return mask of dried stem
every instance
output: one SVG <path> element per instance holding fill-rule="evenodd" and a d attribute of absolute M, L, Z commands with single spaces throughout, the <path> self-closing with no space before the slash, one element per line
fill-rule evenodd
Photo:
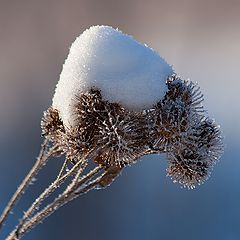
<path fill-rule="evenodd" d="M 24 214 L 24 215 L 17 228 L 18 229 L 20 229 L 26 221 L 26 220 L 30 218 L 33 213 L 37 210 L 44 200 L 58 188 L 61 184 L 65 182 L 65 180 L 75 172 L 78 171 L 80 174 L 85 169 L 86 165 L 81 164 L 84 162 L 83 160 L 76 163 L 68 172 L 60 176 L 60 173 L 54 182 L 40 194 L 38 198 L 36 198 L 36 199 L 30 207 Z M 60 172 L 61 174 L 63 171 L 63 169 L 61 169 Z M 66 165 L 66 161 L 65 160 L 64 165 Z"/>
<path fill-rule="evenodd" d="M 9 214 L 18 201 L 24 193 L 27 188 L 38 172 L 43 166 L 47 161 L 50 156 L 54 153 L 55 149 L 56 148 L 53 148 L 48 151 L 47 152 L 48 140 L 45 140 L 41 146 L 41 149 L 38 157 L 37 160 L 34 165 L 30 171 L 24 179 L 10 200 L 7 205 L 2 214 L 0 218 L 0 229 L 1 229 Z"/>
<path fill-rule="evenodd" d="M 79 179 L 80 176 L 82 172 L 81 170 L 77 172 L 72 182 L 60 196 L 56 198 L 53 202 L 48 205 L 42 210 L 37 213 L 31 218 L 22 225 L 20 226 L 10 234 L 7 238 L 7 240 L 14 240 L 19 239 L 26 233 L 32 229 L 39 223 L 44 219 L 60 208 L 62 206 L 80 195 L 92 189 L 98 185 L 102 177 L 102 175 L 98 177 L 94 180 L 87 184 L 85 183 L 94 177 L 96 177 L 101 170 L 102 170 L 102 166 L 97 166 L 91 171 L 86 175 Z M 80 190 L 78 189 L 81 188 Z"/>

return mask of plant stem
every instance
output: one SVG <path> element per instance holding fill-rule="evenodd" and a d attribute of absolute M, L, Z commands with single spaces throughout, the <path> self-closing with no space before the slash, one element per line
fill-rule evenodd
<path fill-rule="evenodd" d="M 36 198 L 36 199 L 30 207 L 24 214 L 24 215 L 17 228 L 18 229 L 20 229 L 26 221 L 26 220 L 30 218 L 31 216 L 35 211 L 49 195 L 55 191 L 61 184 L 65 182 L 66 179 L 70 176 L 77 170 L 81 172 L 85 169 L 86 165 L 87 164 L 83 165 L 84 161 L 85 160 L 80 161 L 76 164 L 66 173 L 60 177 L 60 174 L 53 183 L 40 194 L 38 198 Z M 62 168 L 59 172 L 63 172 Z M 84 166 L 81 166 L 82 165 Z"/>
<path fill-rule="evenodd" d="M 32 168 L 22 182 L 10 200 L 7 205 L 2 214 L 0 218 L 0 230 L 3 225 L 3 224 L 6 220 L 9 214 L 18 201 L 24 193 L 27 188 L 33 179 L 37 174 L 38 172 L 46 162 L 51 155 L 53 154 L 54 150 L 55 149 L 52 149 L 47 152 L 46 151 L 47 146 L 48 144 L 48 140 L 45 140 L 41 146 L 41 149 L 38 157 L 37 160 Z"/>
<path fill-rule="evenodd" d="M 82 171 L 78 171 L 78 172 L 75 176 L 72 182 L 60 196 L 56 198 L 53 202 L 48 205 L 42 210 L 36 213 L 35 215 L 22 225 L 18 227 L 12 232 L 10 234 L 7 238 L 6 240 L 14 240 L 19 239 L 26 233 L 32 229 L 39 223 L 44 219 L 49 216 L 58 209 L 65 204 L 70 201 L 82 194 L 97 186 L 101 179 L 102 175 L 89 183 L 85 185 L 86 182 L 96 176 L 102 170 L 102 166 L 97 166 L 91 171 L 86 175 L 84 176 L 79 180 L 80 174 L 81 176 Z M 84 186 L 83 188 L 79 190 L 80 186 Z"/>

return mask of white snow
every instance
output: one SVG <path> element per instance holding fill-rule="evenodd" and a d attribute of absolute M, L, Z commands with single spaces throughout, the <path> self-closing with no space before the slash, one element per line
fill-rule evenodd
<path fill-rule="evenodd" d="M 85 92 L 92 87 L 100 89 L 104 99 L 113 102 L 118 102 L 130 110 L 137 111 L 150 108 L 162 98 L 167 90 L 166 81 L 167 77 L 173 73 L 173 69 L 157 52 L 143 44 L 139 43 L 132 37 L 123 33 L 120 31 L 109 26 L 93 26 L 82 33 L 71 46 L 69 54 L 63 66 L 59 81 L 57 85 L 53 99 L 52 106 L 59 110 L 61 119 L 66 126 L 70 125 L 74 126 L 74 112 L 75 96 Z"/>

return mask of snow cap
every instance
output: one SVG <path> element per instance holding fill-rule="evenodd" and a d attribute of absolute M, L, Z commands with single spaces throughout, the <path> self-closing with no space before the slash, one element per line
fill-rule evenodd
<path fill-rule="evenodd" d="M 100 90 L 104 100 L 120 103 L 124 107 L 134 111 L 138 111 L 150 108 L 165 96 L 167 89 L 166 81 L 168 76 L 173 75 L 173 69 L 157 52 L 143 44 L 139 43 L 132 37 L 123 33 L 120 31 L 109 26 L 92 26 L 81 34 L 72 45 L 68 56 L 63 66 L 59 81 L 56 87 L 55 93 L 52 104 L 53 108 L 57 109 L 65 126 L 75 126 L 74 109 L 76 102 L 76 97 L 92 88 L 96 88 Z"/>

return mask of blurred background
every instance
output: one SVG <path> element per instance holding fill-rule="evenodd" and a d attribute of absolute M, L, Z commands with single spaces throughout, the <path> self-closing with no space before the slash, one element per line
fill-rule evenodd
<path fill-rule="evenodd" d="M 183 77 L 199 83 L 205 96 L 205 105 L 211 117 L 215 118 L 222 128 L 225 139 L 225 152 L 208 181 L 194 190 L 183 189 L 165 176 L 166 162 L 165 156 L 151 156 L 143 158 L 138 164 L 126 169 L 118 179 L 106 190 L 92 191 L 62 208 L 27 235 L 24 239 L 69 240 L 77 239 L 96 240 L 156 239 L 181 240 L 240 240 L 240 161 L 239 157 L 240 129 L 239 89 L 240 45 L 240 0 L 234 0 L 138 0 L 123 0 L 119 1 L 107 0 L 20 0 L 0 0 L 0 179 L 0 211 L 2 211 L 8 200 L 35 160 L 42 140 L 40 136 L 40 122 L 43 111 L 49 107 L 59 75 L 71 44 L 80 33 L 92 25 L 110 25 L 118 28 L 155 49 L 172 65 L 177 73 Z M 31 187 L 13 212 L 0 236 L 2 240 L 20 218 L 23 209 L 27 208 L 32 200 L 52 179 L 60 159 L 54 159 L 40 174 L 36 183 Z"/>

